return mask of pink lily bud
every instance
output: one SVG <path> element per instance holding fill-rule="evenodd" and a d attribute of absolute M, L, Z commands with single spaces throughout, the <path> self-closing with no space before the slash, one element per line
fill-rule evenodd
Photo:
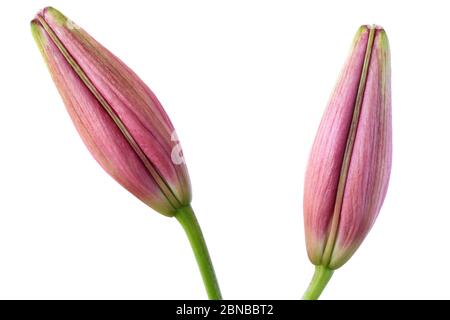
<path fill-rule="evenodd" d="M 306 173 L 304 192 L 304 212 L 305 230 L 308 254 L 313 264 L 331 269 L 336 269 L 343 265 L 354 253 L 367 235 L 375 221 L 386 195 L 391 168 L 392 148 L 391 101 L 390 74 L 390 56 L 388 40 L 385 32 L 382 28 L 374 26 L 362 26 L 357 33 L 349 56 L 335 88 L 323 117 L 311 151 Z"/>
<path fill-rule="evenodd" d="M 78 132 L 91 153 L 101 166 L 120 184 L 153 209 L 167 216 L 173 216 L 177 209 L 190 204 L 191 199 L 190 181 L 187 170 L 173 126 L 157 98 L 141 79 L 120 60 L 74 23 L 54 8 L 48 7 L 39 12 L 31 24 L 33 35 Z"/>

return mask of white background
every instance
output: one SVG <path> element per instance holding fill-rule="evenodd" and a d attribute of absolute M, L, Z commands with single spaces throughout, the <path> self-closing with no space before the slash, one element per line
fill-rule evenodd
<path fill-rule="evenodd" d="M 450 142 L 450 47 L 448 39 L 448 1 L 136 1 L 28 1 L 6 1 L 2 4 L 0 68 L 1 107 L 0 212 L 0 298 L 205 299 L 206 295 L 189 244 L 177 221 L 157 214 L 136 199 L 108 176 L 92 158 L 76 133 L 30 33 L 29 22 L 40 8 L 51 5 L 62 11 L 133 68 L 158 96 L 175 125 L 183 147 L 193 186 L 193 206 L 203 228 L 225 299 L 300 299 L 314 270 L 306 255 L 302 216 L 303 177 L 309 151 L 323 111 L 356 31 L 361 24 L 376 23 L 385 27 L 391 43 L 393 108 L 394 154 L 390 189 L 377 223 L 355 256 L 334 275 L 322 298 L 343 299 L 450 298 L 450 249 Z"/>

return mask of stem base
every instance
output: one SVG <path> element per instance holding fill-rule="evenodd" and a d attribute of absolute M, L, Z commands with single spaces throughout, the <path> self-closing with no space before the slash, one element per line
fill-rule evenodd
<path fill-rule="evenodd" d="M 322 266 L 316 266 L 314 275 L 303 297 L 304 300 L 317 300 L 331 278 L 333 274 L 334 270 L 329 269 L 328 267 Z"/>

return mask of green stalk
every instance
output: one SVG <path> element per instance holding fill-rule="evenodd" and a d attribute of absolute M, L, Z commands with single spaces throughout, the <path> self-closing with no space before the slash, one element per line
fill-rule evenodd
<path fill-rule="evenodd" d="M 202 232 L 191 206 L 187 206 L 179 209 L 175 215 L 176 218 L 182 226 L 186 233 L 190 243 L 198 265 L 204 284 L 209 300 L 221 300 L 222 298 L 218 282 L 214 270 Z"/>
<path fill-rule="evenodd" d="M 334 270 L 329 269 L 328 267 L 322 266 L 316 266 L 314 275 L 303 297 L 304 300 L 317 300 L 331 278 L 333 274 Z"/>

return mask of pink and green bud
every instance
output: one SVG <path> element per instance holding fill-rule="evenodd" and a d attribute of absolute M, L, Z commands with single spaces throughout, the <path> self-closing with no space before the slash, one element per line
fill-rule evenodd
<path fill-rule="evenodd" d="M 336 270 L 350 258 L 360 245 L 374 224 L 383 202 L 387 191 L 391 167 L 392 147 L 390 56 L 388 40 L 385 32 L 382 28 L 374 26 L 362 26 L 357 33 L 350 53 L 324 114 L 312 148 L 306 173 L 304 192 L 304 212 L 305 230 L 308 254 L 312 264 Z"/>
<path fill-rule="evenodd" d="M 47 64 L 52 77 L 62 97 L 71 118 L 82 139 L 98 163 L 116 180 L 124 187 L 145 203 L 157 211 L 168 216 L 173 216 L 177 209 L 190 204 L 191 198 L 190 181 L 173 126 L 157 98 L 139 77 L 120 60 L 79 27 L 57 10 L 49 7 L 40 11 L 31 23 L 32 32 L 36 42 Z"/>

